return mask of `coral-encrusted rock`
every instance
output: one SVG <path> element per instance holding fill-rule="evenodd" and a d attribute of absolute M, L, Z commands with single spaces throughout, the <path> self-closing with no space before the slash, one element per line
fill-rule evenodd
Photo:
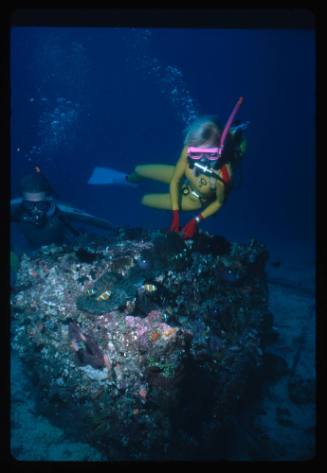
<path fill-rule="evenodd" d="M 98 447 L 112 459 L 132 459 L 197 458 L 217 436 L 237 411 L 236 407 L 247 391 L 247 386 L 261 367 L 265 336 L 268 293 L 264 270 L 267 253 L 265 247 L 254 240 L 248 245 L 231 244 L 221 237 L 212 237 L 201 232 L 196 240 L 186 242 L 177 235 L 126 231 L 112 236 L 110 241 L 80 241 L 76 246 L 44 247 L 33 257 L 23 256 L 17 276 L 17 287 L 12 296 L 12 344 L 25 362 L 40 392 L 41 406 L 44 412 L 64 420 L 63 426 Z"/>

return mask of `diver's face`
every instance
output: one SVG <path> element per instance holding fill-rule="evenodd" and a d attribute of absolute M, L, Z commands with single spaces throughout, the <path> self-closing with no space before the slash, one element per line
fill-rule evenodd
<path fill-rule="evenodd" d="M 45 221 L 46 215 L 50 208 L 51 202 L 49 201 L 45 192 L 27 192 L 23 194 L 23 200 L 22 204 L 25 212 L 24 221 L 32 223 L 36 225 L 43 225 Z"/>

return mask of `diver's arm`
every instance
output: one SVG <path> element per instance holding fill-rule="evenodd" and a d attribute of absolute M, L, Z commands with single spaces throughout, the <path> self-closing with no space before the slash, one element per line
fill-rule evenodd
<path fill-rule="evenodd" d="M 174 173 L 170 183 L 170 193 L 172 208 L 173 211 L 179 210 L 178 197 L 178 191 L 179 183 L 181 179 L 185 173 L 187 162 L 187 147 L 184 147 L 182 151 L 179 159 L 176 165 Z"/>
<path fill-rule="evenodd" d="M 224 189 L 225 185 L 222 182 L 218 181 L 216 187 L 216 199 L 207 206 L 201 213 L 202 220 L 203 219 L 205 219 L 219 211 L 223 204 L 224 200 Z"/>
<path fill-rule="evenodd" d="M 231 166 L 228 162 L 224 167 L 219 173 L 220 177 L 223 181 L 217 179 L 216 190 L 216 199 L 201 212 L 200 217 L 202 220 L 214 214 L 219 211 L 223 204 L 225 196 L 225 187 L 230 181 L 232 177 L 232 170 Z"/>
<path fill-rule="evenodd" d="M 92 215 L 84 211 L 70 206 L 66 204 L 61 202 L 57 202 L 56 204 L 61 216 L 61 220 L 63 216 L 66 222 L 72 220 L 80 223 L 84 223 L 106 229 L 112 229 L 114 225 L 105 219 L 99 218 Z"/>
<path fill-rule="evenodd" d="M 218 180 L 216 187 L 216 199 L 203 210 L 200 214 L 193 218 L 184 226 L 183 231 L 183 235 L 184 239 L 193 238 L 196 233 L 198 225 L 202 220 L 212 215 L 218 211 L 222 207 L 224 199 L 224 184 Z"/>
<path fill-rule="evenodd" d="M 222 203 L 217 199 L 213 202 L 203 211 L 201 213 L 202 218 L 205 219 L 210 216 L 214 214 L 222 207 Z"/>

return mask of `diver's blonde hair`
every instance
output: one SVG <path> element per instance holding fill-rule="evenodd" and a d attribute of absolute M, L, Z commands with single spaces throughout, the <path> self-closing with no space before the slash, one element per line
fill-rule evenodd
<path fill-rule="evenodd" d="M 200 146 L 206 142 L 210 142 L 210 146 L 218 146 L 221 132 L 221 129 L 214 118 L 210 116 L 204 116 L 197 119 L 188 126 L 185 131 L 186 135 L 184 141 L 184 145 L 193 146 Z"/>

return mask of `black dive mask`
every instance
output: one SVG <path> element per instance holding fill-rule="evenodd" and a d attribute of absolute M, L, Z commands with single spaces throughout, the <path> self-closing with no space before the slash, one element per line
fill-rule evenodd
<path fill-rule="evenodd" d="M 35 201 L 37 202 L 23 200 L 22 205 L 23 210 L 22 215 L 22 221 L 30 223 L 37 226 L 42 226 L 46 224 L 47 218 L 53 214 L 55 210 L 55 206 L 53 202 L 49 200 Z"/>

